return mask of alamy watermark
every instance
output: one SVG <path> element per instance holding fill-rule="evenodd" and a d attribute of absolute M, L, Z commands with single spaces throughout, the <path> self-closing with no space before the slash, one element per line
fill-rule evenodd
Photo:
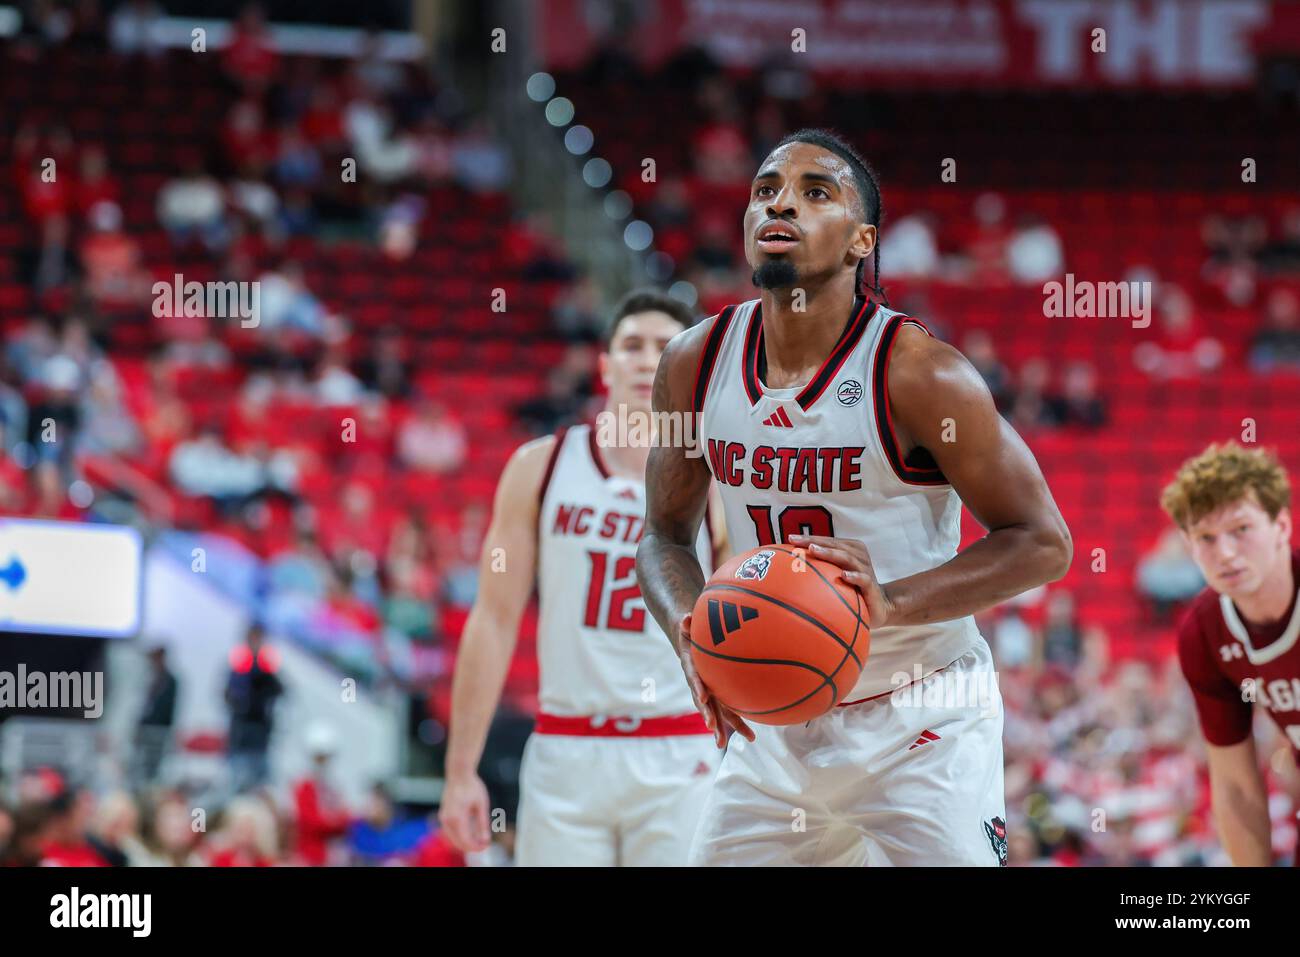
<path fill-rule="evenodd" d="M 155 318 L 172 316 L 238 319 L 242 328 L 256 328 L 260 323 L 260 281 L 199 282 L 192 280 L 187 282 L 178 272 L 171 282 L 159 281 L 154 283 L 152 289 L 153 296 L 152 311 Z"/>
<path fill-rule="evenodd" d="M 103 672 L 62 672 L 28 671 L 25 665 L 20 663 L 16 672 L 0 671 L 0 711 L 18 709 L 82 710 L 85 718 L 99 718 L 103 712 Z"/>
<path fill-rule="evenodd" d="M 1065 282 L 1053 281 L 1045 283 L 1043 287 L 1044 300 L 1043 315 L 1047 318 L 1129 318 L 1133 328 L 1147 328 L 1151 323 L 1152 283 L 1148 281 L 1094 282 L 1084 280 L 1076 281 L 1073 273 L 1066 273 Z"/>
<path fill-rule="evenodd" d="M 891 675 L 891 703 L 896 707 L 924 708 L 977 709 L 981 718 L 996 717 L 1001 711 L 1001 702 L 997 673 L 991 670 L 934 672 L 925 678 L 921 665 L 915 663 L 912 674 L 900 671 Z"/>
<path fill-rule="evenodd" d="M 596 417 L 596 437 L 600 447 L 643 448 L 659 447 L 684 449 L 687 458 L 699 458 L 704 454 L 697 441 L 695 416 L 693 412 L 666 411 L 655 412 L 628 408 L 620 403 L 615 410 L 603 410 Z"/>

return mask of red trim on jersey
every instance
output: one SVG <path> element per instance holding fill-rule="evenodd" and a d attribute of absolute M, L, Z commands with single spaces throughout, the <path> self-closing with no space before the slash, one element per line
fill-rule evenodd
<path fill-rule="evenodd" d="M 707 336 L 697 364 L 693 397 L 693 408 L 696 413 L 702 412 L 704 403 L 722 341 L 734 315 L 735 306 L 726 306 L 712 321 L 712 325 Z"/>
<path fill-rule="evenodd" d="M 539 510 L 544 502 L 551 478 L 564 442 L 568 427 L 560 427 L 555 433 L 556 442 L 550 454 L 540 488 L 538 500 Z"/>
<path fill-rule="evenodd" d="M 910 323 L 919 326 L 927 335 L 934 336 L 923 322 L 908 316 L 899 315 L 892 318 L 882 334 L 873 371 L 873 392 L 876 408 L 877 430 L 888 460 L 896 476 L 907 485 L 938 486 L 950 484 L 939 468 L 920 468 L 908 465 L 900 453 L 893 425 L 887 378 L 889 361 L 899 332 L 903 326 Z"/>
<path fill-rule="evenodd" d="M 872 701 L 892 694 L 896 691 L 907 687 L 917 682 L 913 681 L 894 689 L 875 695 L 853 701 L 843 702 L 836 706 L 842 708 Z M 929 674 L 920 679 L 922 682 L 932 676 L 945 670 L 949 666 L 945 666 Z"/>
<path fill-rule="evenodd" d="M 594 464 L 601 477 L 605 479 L 610 478 L 610 473 L 607 468 L 600 452 L 596 437 L 596 430 L 594 426 L 589 426 L 588 432 L 590 453 Z"/>
<path fill-rule="evenodd" d="M 719 554 L 713 531 L 711 516 L 711 502 L 706 498 L 705 528 L 708 538 L 710 550 L 710 558 L 712 566 L 710 573 L 717 570 L 719 563 Z"/>
<path fill-rule="evenodd" d="M 805 412 L 822 394 L 838 374 L 844 363 L 855 348 L 878 311 L 879 306 L 868 300 L 863 305 L 845 331 L 840 342 L 819 371 L 795 400 Z M 870 315 L 867 314 L 867 307 L 871 307 Z"/>
<path fill-rule="evenodd" d="M 763 339 L 761 301 L 754 308 L 747 328 L 742 351 L 742 381 L 744 389 L 752 405 L 757 404 L 762 395 L 758 374 L 758 357 Z"/>
<path fill-rule="evenodd" d="M 869 300 L 861 300 L 856 296 L 848 319 L 832 349 L 814 375 L 796 396 L 794 401 L 806 412 L 823 393 L 842 367 L 848 356 L 856 346 L 879 307 Z M 760 303 L 752 313 L 744 344 L 742 367 L 742 378 L 746 393 L 752 404 L 756 404 L 762 396 L 762 383 L 758 372 L 759 357 L 765 353 L 765 344 Z"/>
<path fill-rule="evenodd" d="M 711 734 L 699 712 L 692 712 L 680 715 L 646 718 L 603 716 L 559 716 L 538 712 L 534 732 L 539 734 L 593 737 L 663 737 Z"/>

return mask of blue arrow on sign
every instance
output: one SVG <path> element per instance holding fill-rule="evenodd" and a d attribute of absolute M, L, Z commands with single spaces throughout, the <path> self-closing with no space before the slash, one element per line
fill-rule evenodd
<path fill-rule="evenodd" d="M 16 556 L 11 558 L 8 565 L 0 571 L 0 580 L 6 583 L 12 591 L 16 591 L 22 584 L 26 577 L 25 568 Z"/>

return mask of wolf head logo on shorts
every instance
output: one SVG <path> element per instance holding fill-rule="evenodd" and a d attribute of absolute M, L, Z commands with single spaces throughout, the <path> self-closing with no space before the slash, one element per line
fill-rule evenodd
<path fill-rule="evenodd" d="M 751 556 L 739 565 L 735 573 L 734 578 L 742 580 L 761 580 L 766 576 L 775 553 L 771 551 L 761 551 Z"/>
<path fill-rule="evenodd" d="M 1007 866 L 1008 860 L 1008 854 L 1007 831 L 1005 821 L 1000 817 L 994 817 L 989 821 L 984 822 L 983 827 L 993 849 L 999 859 L 1000 866 Z"/>

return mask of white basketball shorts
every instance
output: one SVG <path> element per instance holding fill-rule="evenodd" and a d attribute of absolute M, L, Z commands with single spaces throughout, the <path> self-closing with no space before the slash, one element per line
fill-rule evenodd
<path fill-rule="evenodd" d="M 521 793 L 517 824 L 516 863 L 523 866 L 685 866 L 691 839 L 722 755 L 709 733 L 655 737 L 596 737 L 533 733 L 526 744 L 521 771 Z"/>
<path fill-rule="evenodd" d="M 883 696 L 844 706 L 806 724 L 783 726 L 754 725 L 755 743 L 733 733 L 692 843 L 690 861 L 693 865 L 878 866 L 900 865 L 997 866 L 1006 862 L 1005 800 L 1003 787 L 1002 702 L 988 646 L 981 638 L 977 646 L 946 667 Z"/>

